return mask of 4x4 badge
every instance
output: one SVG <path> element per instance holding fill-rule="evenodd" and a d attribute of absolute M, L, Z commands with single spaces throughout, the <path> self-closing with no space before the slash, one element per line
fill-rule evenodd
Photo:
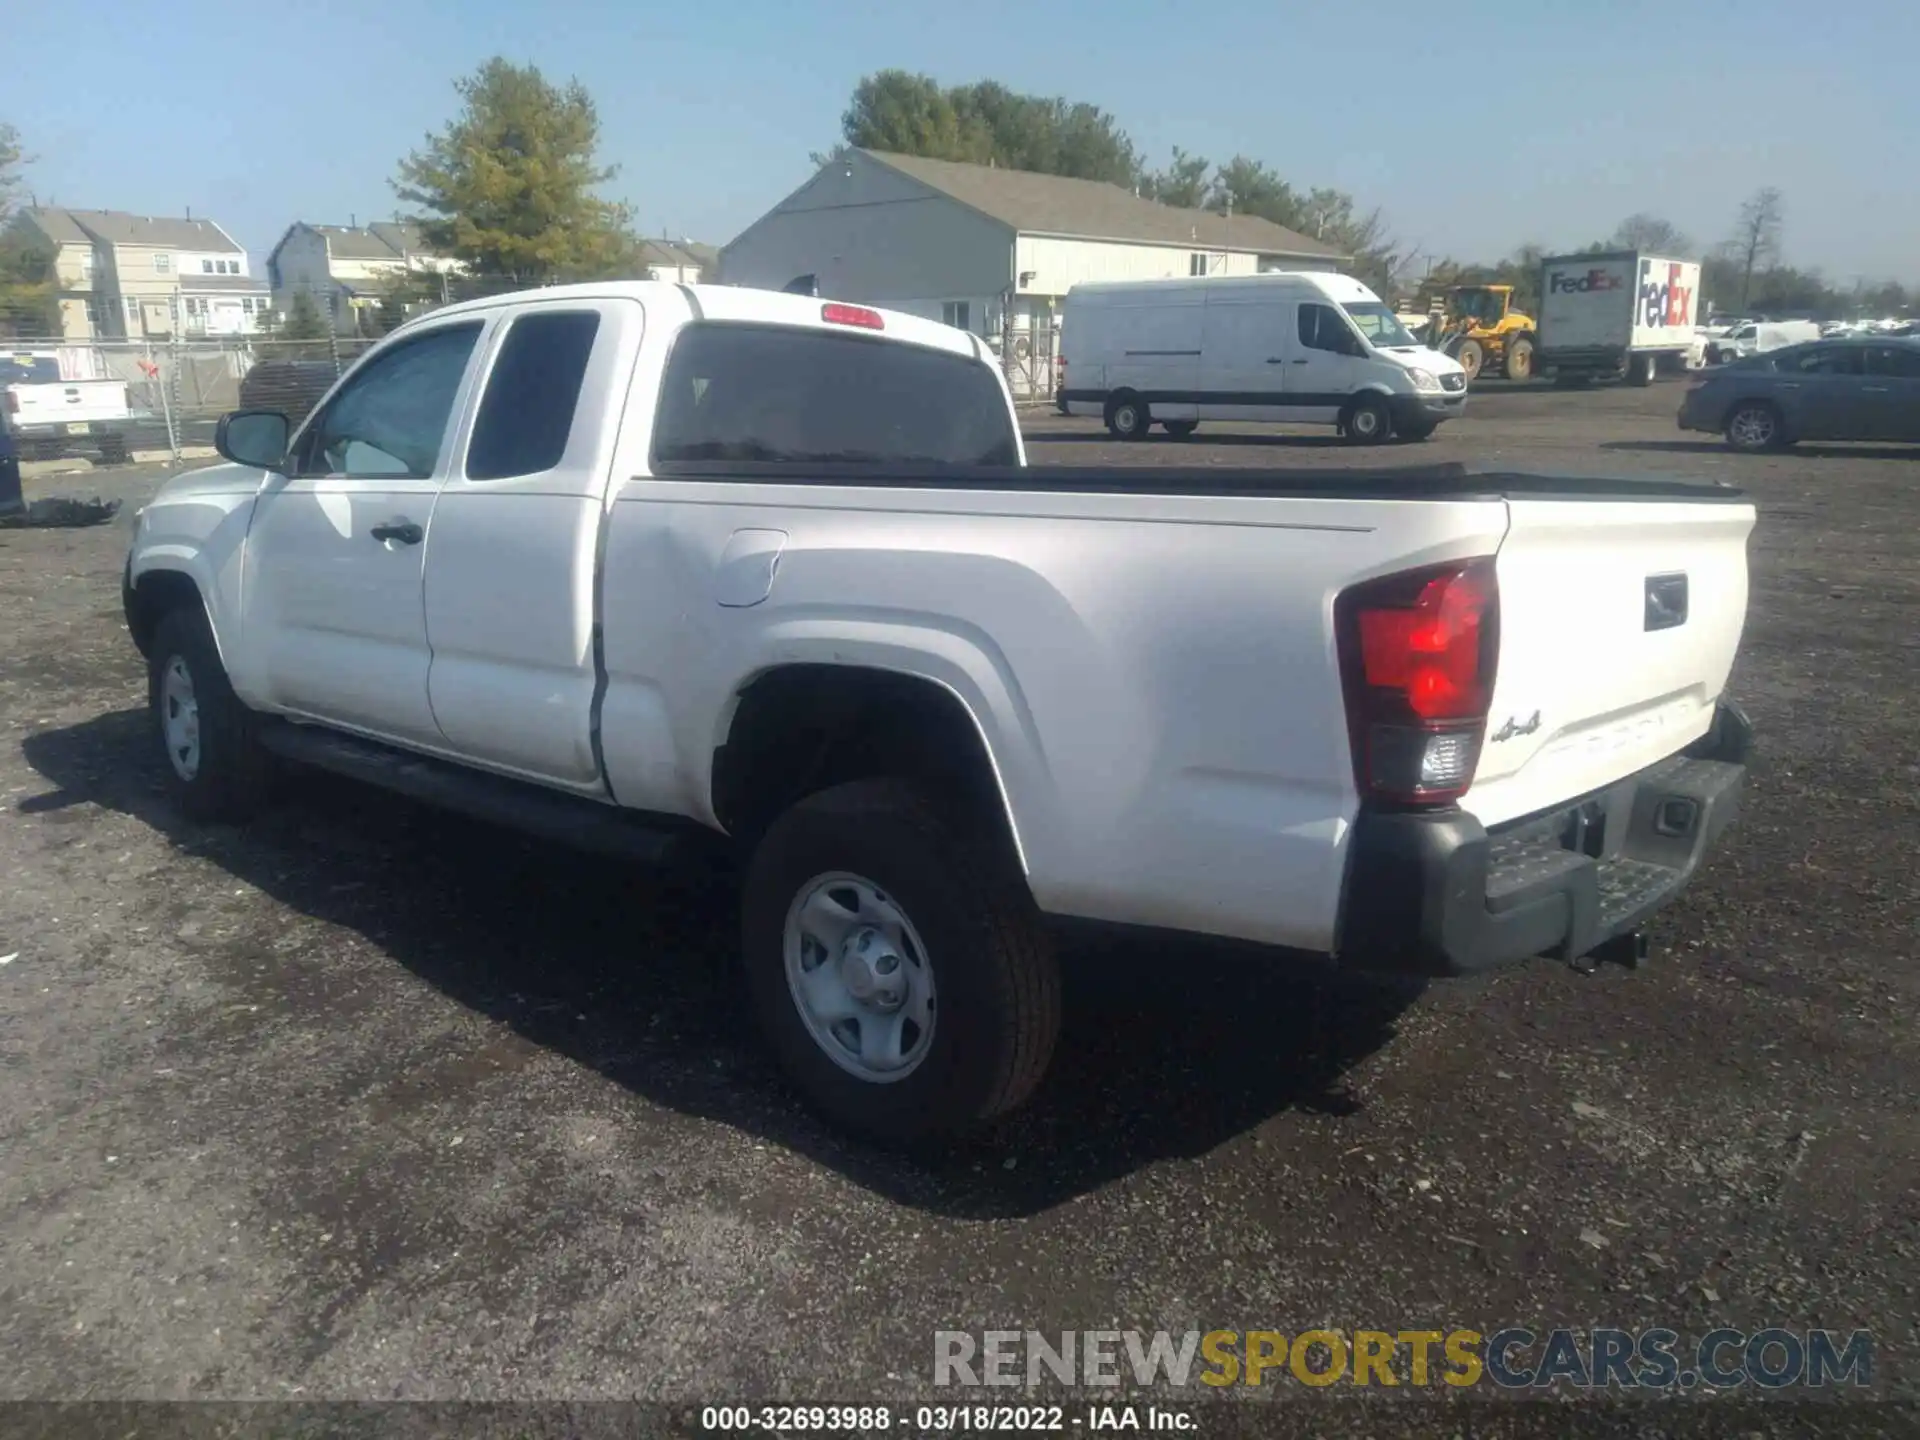
<path fill-rule="evenodd" d="M 1515 717 L 1509 717 L 1500 729 L 1489 737 L 1490 743 L 1500 743 L 1516 737 L 1531 734 L 1538 730 L 1541 724 L 1541 713 L 1537 708 L 1524 723 L 1518 722 Z"/>

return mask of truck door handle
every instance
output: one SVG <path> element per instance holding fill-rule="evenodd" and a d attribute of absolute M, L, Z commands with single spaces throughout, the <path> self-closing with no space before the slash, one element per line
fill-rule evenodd
<path fill-rule="evenodd" d="M 393 541 L 405 545 L 416 545 L 424 539 L 424 528 L 418 524 L 401 518 L 385 524 L 373 526 L 370 530 L 370 536 L 378 543 Z"/>

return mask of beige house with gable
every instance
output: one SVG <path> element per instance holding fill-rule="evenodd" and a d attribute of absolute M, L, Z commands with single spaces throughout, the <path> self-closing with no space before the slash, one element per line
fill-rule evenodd
<path fill-rule="evenodd" d="M 71 342 L 93 339 L 158 339 L 241 336 L 251 333 L 268 307 L 267 286 L 253 277 L 246 250 L 215 222 L 190 218 L 148 217 L 126 212 L 35 206 L 22 211 L 15 224 L 52 249 L 58 288 L 56 303 L 61 338 Z"/>

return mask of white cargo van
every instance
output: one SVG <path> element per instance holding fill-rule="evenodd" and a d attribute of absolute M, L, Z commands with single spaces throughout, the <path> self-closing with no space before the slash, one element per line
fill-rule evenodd
<path fill-rule="evenodd" d="M 1100 416 L 1118 439 L 1142 439 L 1156 423 L 1174 437 L 1190 434 L 1201 421 L 1286 421 L 1337 425 L 1352 443 L 1378 443 L 1394 436 L 1420 440 L 1464 409 L 1468 378 L 1458 362 L 1419 343 L 1372 290 L 1350 276 L 1312 272 L 1277 272 L 1259 275 L 1077 285 L 1067 296 L 1062 334 L 1064 365 L 1058 408 L 1068 415 Z"/>

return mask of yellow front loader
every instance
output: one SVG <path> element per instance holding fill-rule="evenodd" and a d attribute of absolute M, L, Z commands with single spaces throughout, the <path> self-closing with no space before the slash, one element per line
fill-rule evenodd
<path fill-rule="evenodd" d="M 1451 285 L 1429 297 L 1429 312 L 1434 316 L 1427 343 L 1459 360 L 1470 382 L 1489 368 L 1512 381 L 1531 379 L 1536 340 L 1534 319 L 1513 307 L 1513 286 L 1502 284 Z"/>

